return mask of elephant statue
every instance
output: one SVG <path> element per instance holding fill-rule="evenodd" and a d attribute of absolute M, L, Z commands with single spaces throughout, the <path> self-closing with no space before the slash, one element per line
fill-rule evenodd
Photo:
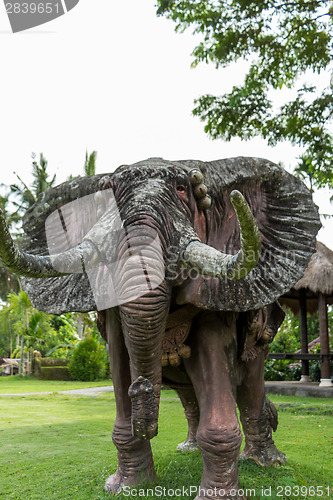
<path fill-rule="evenodd" d="M 260 467 L 282 465 L 287 463 L 285 454 L 277 449 L 272 438 L 272 431 L 276 431 L 278 424 L 278 415 L 274 404 L 264 395 L 264 362 L 269 350 L 268 346 L 273 340 L 286 315 L 277 301 L 261 309 L 247 314 L 247 318 L 241 313 L 236 322 L 238 327 L 237 338 L 243 339 L 244 345 L 241 356 L 237 358 L 237 376 L 236 401 L 239 409 L 242 426 L 245 437 L 245 447 L 240 456 L 241 459 L 252 459 Z M 181 386 L 173 385 L 183 406 L 188 425 L 188 434 L 186 440 L 177 446 L 177 450 L 183 452 L 191 452 L 198 448 L 196 437 L 200 419 L 200 411 L 193 386 L 190 384 Z"/>
<path fill-rule="evenodd" d="M 242 494 L 235 495 L 238 485 L 238 459 L 242 439 L 236 408 L 237 401 L 248 438 L 245 455 L 260 455 L 263 446 L 255 447 L 256 437 L 269 440 L 276 417 L 264 394 L 262 364 L 269 335 L 258 318 L 259 329 L 248 328 L 260 311 L 274 302 L 300 279 L 315 248 L 315 237 L 320 226 L 318 212 L 309 191 L 302 182 L 277 165 L 264 159 L 240 157 L 209 162 L 193 161 L 171 161 L 155 158 L 120 167 L 112 173 L 71 180 L 44 193 L 24 217 L 25 236 L 20 249 L 15 246 L 4 220 L 0 218 L 1 245 L 0 257 L 9 268 L 24 277 L 23 286 L 36 308 L 55 314 L 71 311 L 98 311 L 98 324 L 108 341 L 117 411 L 112 438 L 118 452 L 118 469 L 106 482 L 105 488 L 112 493 L 120 492 L 122 488 L 156 478 L 150 441 L 158 433 L 158 411 L 162 381 L 175 387 L 189 389 L 187 405 L 193 398 L 201 411 L 195 434 L 203 459 L 203 474 L 197 499 L 243 498 Z M 265 460 L 275 451 L 271 442 Z"/>

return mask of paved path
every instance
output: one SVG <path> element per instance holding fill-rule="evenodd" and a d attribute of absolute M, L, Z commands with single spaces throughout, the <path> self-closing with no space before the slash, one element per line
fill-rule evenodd
<path fill-rule="evenodd" d="M 274 382 L 269 381 L 265 383 L 265 387 L 266 393 L 279 395 L 283 395 L 303 397 L 314 397 L 329 398 L 333 398 L 333 385 L 330 387 L 319 387 L 319 383 L 309 382 L 311 383 L 305 383 L 294 381 L 278 381 Z"/>
<path fill-rule="evenodd" d="M 333 387 L 318 387 L 319 383 L 313 383 L 305 384 L 298 382 L 266 382 L 265 384 L 266 392 L 273 394 L 279 394 L 306 397 L 314 397 L 333 398 Z M 114 392 L 113 386 L 104 386 L 100 387 L 61 391 L 55 391 L 12 394 L 0 394 L 0 397 L 29 396 L 48 394 L 52 394 L 55 392 L 62 394 L 92 397 L 95 397 L 103 393 L 110 393 Z"/>
<path fill-rule="evenodd" d="M 113 393 L 113 386 L 103 386 L 101 387 L 97 387 L 80 389 L 63 391 L 53 391 L 39 392 L 27 393 L 5 394 L 0 394 L 0 397 L 26 396 L 30 396 L 48 394 L 54 394 L 54 393 L 82 396 L 95 397 L 103 393 Z"/>

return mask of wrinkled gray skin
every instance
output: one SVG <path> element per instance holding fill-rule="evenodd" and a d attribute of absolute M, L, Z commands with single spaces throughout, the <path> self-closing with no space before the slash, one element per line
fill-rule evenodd
<path fill-rule="evenodd" d="M 265 436 L 268 421 L 273 422 L 264 394 L 261 363 L 249 362 L 247 368 L 239 369 L 246 344 L 242 335 L 250 313 L 272 303 L 300 279 L 315 248 L 315 236 L 320 226 L 317 210 L 309 192 L 301 182 L 270 161 L 254 158 L 237 158 L 212 162 L 185 161 L 169 162 L 157 158 L 122 167 L 110 175 L 74 180 L 45 193 L 37 205 L 26 214 L 24 253 L 14 248 L 4 224 L 0 222 L 1 241 L 0 256 L 9 267 L 27 278 L 23 283 L 35 307 L 58 314 L 70 310 L 86 311 L 96 309 L 96 303 L 86 273 L 102 263 L 116 262 L 114 272 L 119 295 L 123 297 L 137 288 L 138 269 L 144 268 L 150 277 L 160 278 L 160 283 L 144 295 L 105 309 L 100 316 L 100 324 L 108 339 L 117 410 L 112 439 L 118 450 L 118 470 L 107 480 L 106 490 L 118 493 L 123 486 L 156 479 L 149 439 L 156 435 L 162 371 L 161 365 L 164 337 L 169 315 L 187 304 L 193 304 L 198 310 L 191 322 L 186 343 L 191 349 L 190 357 L 179 359 L 180 365 L 163 367 L 163 376 L 168 383 L 193 388 L 200 411 L 200 421 L 195 435 L 203 457 L 202 494 L 199 498 L 227 498 L 231 489 L 238 488 L 238 463 L 241 434 L 236 411 L 236 399 L 248 423 L 247 436 Z M 73 200 L 108 188 L 113 190 L 122 223 L 122 230 L 112 230 L 114 213 L 107 204 L 102 208 L 99 201 L 87 211 L 80 210 L 71 226 L 76 231 L 82 220 L 81 243 L 73 242 L 73 248 L 49 259 L 44 224 L 50 214 Z M 105 276 L 98 274 L 94 284 L 107 293 L 110 285 Z M 158 254 L 153 244 L 158 234 L 163 254 Z M 143 260 L 139 251 L 133 259 L 133 249 L 148 249 Z M 209 489 L 217 487 L 219 494 L 211 496 Z M 248 445 L 247 457 L 256 446 Z M 235 190 L 242 192 L 250 208 Z M 72 236 L 69 231 L 65 234 L 69 242 Z M 66 230 L 66 220 L 59 227 Z"/>

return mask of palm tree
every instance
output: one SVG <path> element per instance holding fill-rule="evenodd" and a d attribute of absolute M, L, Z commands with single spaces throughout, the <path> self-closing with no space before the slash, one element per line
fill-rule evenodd
<path fill-rule="evenodd" d="M 97 153 L 98 152 L 94 151 L 88 156 L 88 152 L 86 150 L 86 154 L 84 168 L 84 174 L 85 176 L 94 175 L 96 174 L 96 161 Z"/>
<path fill-rule="evenodd" d="M 47 170 L 48 163 L 43 154 L 41 152 L 39 163 L 35 160 L 36 156 L 33 152 L 32 157 L 33 160 L 32 165 L 32 172 L 34 179 L 30 189 L 17 173 L 16 175 L 21 184 L 12 184 L 10 187 L 11 191 L 18 200 L 13 201 L 13 203 L 16 207 L 16 213 L 20 213 L 24 210 L 25 211 L 35 203 L 41 193 L 54 186 L 56 179 L 56 174 L 50 179 Z"/>
<path fill-rule="evenodd" d="M 29 319 L 29 310 L 31 307 L 30 301 L 26 293 L 21 290 L 19 293 L 10 293 L 8 296 L 8 304 L 4 306 L 0 313 L 1 323 L 4 327 L 6 322 L 10 326 L 10 330 L 13 330 L 17 332 L 17 347 L 20 342 L 20 356 L 19 375 L 24 377 L 24 338 L 28 327 Z"/>
<path fill-rule="evenodd" d="M 49 181 L 49 174 L 47 171 L 48 162 L 41 152 L 40 156 L 40 160 L 39 164 L 35 161 L 32 162 L 33 168 L 33 175 L 34 179 L 32 185 L 33 190 L 35 197 L 36 202 L 38 197 L 41 193 L 54 186 L 56 179 L 56 173 Z M 33 154 L 32 157 L 35 158 L 35 154 Z"/>
<path fill-rule="evenodd" d="M 25 348 L 32 350 L 36 342 L 42 338 L 47 323 L 51 317 L 45 313 L 43 313 L 32 307 L 28 296 L 22 289 L 17 293 L 12 292 L 8 296 L 8 303 L 4 306 L 0 312 L 0 325 L 2 334 L 7 333 L 10 337 L 10 341 L 12 344 L 12 334 L 14 331 L 17 335 L 17 347 L 14 352 L 20 352 L 20 361 L 19 372 L 20 376 L 24 376 L 24 358 Z"/>

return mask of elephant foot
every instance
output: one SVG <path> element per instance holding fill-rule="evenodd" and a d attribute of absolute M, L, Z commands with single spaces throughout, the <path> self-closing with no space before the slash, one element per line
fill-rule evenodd
<path fill-rule="evenodd" d="M 140 474 L 134 474 L 130 476 L 126 477 L 122 475 L 119 469 L 112 475 L 108 478 L 105 484 L 105 489 L 108 493 L 113 494 L 117 494 L 121 493 L 124 487 L 131 487 L 136 486 L 142 483 L 148 482 L 152 482 L 156 481 L 156 473 L 153 467 L 140 472 Z"/>
<path fill-rule="evenodd" d="M 114 494 L 118 494 L 122 491 L 122 486 L 124 486 L 121 475 L 118 469 L 117 470 L 113 475 L 110 475 L 105 484 L 105 490 L 110 493 Z"/>
<path fill-rule="evenodd" d="M 177 449 L 177 451 L 182 452 L 192 452 L 198 449 L 198 445 L 196 439 L 192 439 L 190 440 L 186 440 L 183 442 L 178 444 Z"/>
<path fill-rule="evenodd" d="M 152 383 L 147 379 L 140 376 L 137 380 L 132 383 L 128 391 L 128 393 L 132 403 L 132 430 L 133 436 L 143 440 L 149 440 L 158 434 L 158 405 L 156 400 Z"/>
<path fill-rule="evenodd" d="M 260 448 L 256 447 L 246 446 L 240 455 L 240 459 L 249 459 L 254 461 L 257 465 L 261 467 L 275 466 L 286 465 L 287 461 L 286 455 L 282 452 L 278 450 L 274 444 L 272 444 L 269 446 Z"/>

